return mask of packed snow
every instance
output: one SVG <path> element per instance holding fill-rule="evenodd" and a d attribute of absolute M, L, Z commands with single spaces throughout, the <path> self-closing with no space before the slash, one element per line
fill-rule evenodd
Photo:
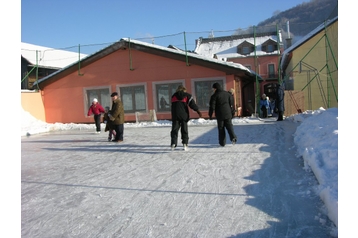
<path fill-rule="evenodd" d="M 333 236 L 338 236 L 338 108 L 333 108 L 325 109 L 320 107 L 318 110 L 306 111 L 300 114 L 296 114 L 285 118 L 283 122 L 295 124 L 297 127 L 295 132 L 293 133 L 295 148 L 278 148 L 282 151 L 295 149 L 296 153 L 297 161 L 303 158 L 303 169 L 309 174 L 313 173 L 318 181 L 315 190 L 317 195 L 323 201 L 326 215 L 335 225 L 331 234 Z M 36 119 L 28 112 L 22 110 L 21 133 L 22 141 L 35 135 L 47 134 L 52 132 L 63 131 L 82 131 L 95 130 L 95 124 L 90 124 L 58 123 L 50 124 Z M 131 128 L 143 128 L 143 135 L 145 134 L 144 128 L 152 129 L 155 127 L 167 127 L 166 132 L 170 131 L 171 122 L 166 120 L 161 121 L 140 123 L 125 123 L 125 127 L 127 131 Z M 281 122 L 276 122 L 274 118 L 262 119 L 251 117 L 245 118 L 233 118 L 233 125 L 265 123 L 283 123 Z M 196 126 L 204 129 L 206 125 L 215 128 L 216 120 L 194 119 L 189 121 L 189 137 Z M 252 133 L 258 136 L 262 136 L 263 131 L 253 131 Z M 169 142 L 169 133 L 165 134 L 157 134 L 161 137 L 167 137 Z M 200 156 L 210 156 L 210 152 L 206 154 L 200 154 Z M 102 130 L 103 139 L 107 138 Z M 239 139 L 238 144 L 240 143 L 240 134 L 237 134 Z M 101 124 L 103 130 L 106 124 Z M 215 129 L 213 133 L 218 133 Z M 191 141 L 189 139 L 189 147 Z"/>

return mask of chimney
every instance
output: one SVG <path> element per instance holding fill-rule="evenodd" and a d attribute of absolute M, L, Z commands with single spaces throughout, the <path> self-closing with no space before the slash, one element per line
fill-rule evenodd
<path fill-rule="evenodd" d="M 198 37 L 200 38 L 195 40 L 196 42 L 196 47 L 200 46 L 201 43 L 203 39 L 203 37 Z"/>
<path fill-rule="evenodd" d="M 288 20 L 287 22 L 287 32 L 288 36 L 286 40 L 287 49 L 288 48 L 292 45 L 292 39 L 290 35 L 289 22 Z"/>

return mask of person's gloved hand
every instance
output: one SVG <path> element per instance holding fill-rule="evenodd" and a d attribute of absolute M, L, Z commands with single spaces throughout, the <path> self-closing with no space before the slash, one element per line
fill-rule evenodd
<path fill-rule="evenodd" d="M 202 118 L 202 114 L 198 109 L 197 112 L 199 116 L 199 118 Z"/>

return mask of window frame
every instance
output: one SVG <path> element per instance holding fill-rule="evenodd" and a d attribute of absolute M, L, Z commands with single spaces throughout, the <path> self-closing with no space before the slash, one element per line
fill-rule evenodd
<path fill-rule="evenodd" d="M 242 54 L 245 55 L 252 53 L 250 51 L 250 47 L 248 46 L 242 46 Z M 247 49 L 247 52 L 245 52 L 245 49 Z"/>
<path fill-rule="evenodd" d="M 209 108 L 210 97 L 211 97 L 213 93 L 212 89 L 212 85 L 216 82 L 221 83 L 222 85 L 223 90 L 226 90 L 226 78 L 224 77 L 216 77 L 214 78 L 201 78 L 193 79 L 191 83 L 191 87 L 193 90 L 192 94 L 194 98 L 196 103 L 198 106 L 200 110 L 208 110 Z M 209 95 L 206 100 L 207 105 L 203 105 L 200 103 L 198 98 L 204 97 L 203 96 L 197 94 L 199 94 L 197 91 L 196 84 L 201 82 L 208 82 L 209 84 L 209 88 L 210 92 Z M 202 99 L 205 100 L 204 98 Z"/>
<path fill-rule="evenodd" d="M 127 114 L 134 114 L 137 112 L 148 112 L 148 99 L 147 88 L 147 84 L 145 83 L 138 83 L 136 84 L 125 84 L 117 85 L 116 87 L 118 94 L 118 98 L 122 101 L 124 109 L 124 113 Z M 135 101 L 136 100 L 132 101 L 133 110 L 129 110 L 125 108 L 126 103 L 127 102 L 123 101 L 123 97 L 122 93 L 121 88 L 133 88 L 135 87 L 143 87 L 144 99 L 145 100 L 144 105 L 145 109 L 141 110 L 137 110 L 135 107 L 136 104 Z M 132 99 L 133 97 L 133 90 L 132 92 Z"/>
<path fill-rule="evenodd" d="M 268 78 L 275 78 L 276 76 L 275 68 L 275 64 L 273 63 L 268 63 L 267 66 L 267 70 Z M 270 71 L 271 65 L 273 69 L 273 72 Z"/>
<path fill-rule="evenodd" d="M 108 89 L 108 99 L 102 99 L 101 93 L 99 97 L 97 93 L 97 95 L 96 97 L 101 106 L 104 108 L 109 105 L 106 105 L 106 101 L 108 100 L 110 105 L 109 106 L 111 109 L 111 101 L 110 94 L 112 93 L 111 91 L 111 87 L 109 86 L 97 86 L 95 87 L 87 87 L 83 88 L 83 92 L 84 108 L 84 115 L 87 116 L 88 111 L 90 106 L 91 106 L 93 98 L 88 93 L 88 91 L 93 91 L 97 90 L 97 91 L 101 90 Z"/>
<path fill-rule="evenodd" d="M 183 85 L 185 88 L 185 80 L 183 79 L 179 80 L 171 80 L 163 81 L 153 82 L 152 86 L 153 90 L 153 104 L 154 102 L 156 112 L 165 113 L 171 113 L 171 97 L 175 92 L 177 88 L 178 85 Z M 158 86 L 163 85 L 173 85 L 175 84 L 179 84 L 176 86 L 172 87 L 172 92 L 168 92 L 168 98 L 167 103 L 169 104 L 169 108 L 167 108 L 164 110 L 163 111 L 160 107 L 160 101 L 158 89 Z"/>

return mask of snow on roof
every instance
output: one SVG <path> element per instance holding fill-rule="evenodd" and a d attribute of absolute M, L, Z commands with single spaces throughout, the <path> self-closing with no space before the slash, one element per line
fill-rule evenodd
<path fill-rule="evenodd" d="M 127 38 L 122 38 L 122 40 L 140 45 L 157 49 L 183 55 L 187 55 L 191 57 L 220 64 L 240 69 L 244 71 L 246 71 L 250 73 L 254 73 L 253 72 L 244 66 L 238 63 L 229 62 L 225 62 L 221 60 L 215 59 L 214 58 L 199 54 L 188 52 L 183 51 L 162 46 L 144 42 Z"/>
<path fill-rule="evenodd" d="M 241 44 L 246 41 L 254 46 L 256 43 L 256 55 L 259 56 L 271 54 L 275 54 L 277 55 L 280 51 L 276 51 L 269 53 L 265 53 L 267 52 L 261 50 L 261 45 L 270 39 L 277 42 L 277 35 L 272 35 L 268 36 L 264 36 L 254 37 L 226 40 L 214 40 L 212 41 L 208 40 L 199 43 L 194 51 L 198 54 L 203 55 L 209 57 L 214 57 L 215 54 L 218 59 L 226 60 L 227 58 L 254 56 L 255 52 L 253 52 L 248 55 L 242 55 L 237 52 L 237 46 Z"/>
<path fill-rule="evenodd" d="M 33 65 L 37 64 L 42 67 L 57 68 L 62 68 L 71 64 L 87 56 L 87 54 L 80 54 L 79 58 L 79 53 L 73 52 L 57 49 L 40 46 L 27 43 L 21 42 L 21 55 Z"/>
<path fill-rule="evenodd" d="M 186 55 L 195 58 L 207 61 L 214 62 L 214 63 L 224 65 L 235 68 L 240 69 L 249 73 L 252 75 L 256 75 L 256 72 L 253 71 L 242 65 L 238 63 L 222 61 L 217 59 L 211 58 L 193 53 L 183 51 L 177 48 L 174 49 L 157 45 L 128 38 L 122 38 L 121 40 L 116 42 L 109 46 L 108 46 L 101 50 L 96 52 L 91 55 L 94 55 L 108 48 L 112 47 L 112 45 L 117 44 L 121 41 L 124 41 L 156 49 L 160 50 L 174 53 L 182 55 Z M 49 78 L 65 70 L 68 68 L 76 62 L 72 62 L 70 66 L 70 64 L 60 70 L 56 71 L 49 75 L 42 78 L 33 85 L 35 85 L 42 82 L 47 80 Z M 92 56 L 90 55 L 85 58 L 89 58 Z"/>

